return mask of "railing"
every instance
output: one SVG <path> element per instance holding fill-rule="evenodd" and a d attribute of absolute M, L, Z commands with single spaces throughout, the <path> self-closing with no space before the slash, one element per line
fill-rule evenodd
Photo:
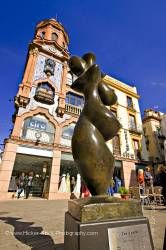
<path fill-rule="evenodd" d="M 130 132 L 139 133 L 137 134 L 142 134 L 143 132 L 142 126 L 141 125 L 131 124 L 129 123 L 128 127 Z"/>
<path fill-rule="evenodd" d="M 82 108 L 80 107 L 69 104 L 65 104 L 65 110 L 67 113 L 71 113 L 79 116 L 82 110 Z"/>
<path fill-rule="evenodd" d="M 36 92 L 36 93 L 34 98 L 38 101 L 45 102 L 43 103 L 53 104 L 54 102 L 54 96 L 52 91 L 49 91 L 45 89 L 38 89 Z"/>
<path fill-rule="evenodd" d="M 130 104 L 127 104 L 127 109 L 129 109 L 133 111 L 136 111 L 135 105 L 132 103 L 133 104 L 128 105 Z"/>

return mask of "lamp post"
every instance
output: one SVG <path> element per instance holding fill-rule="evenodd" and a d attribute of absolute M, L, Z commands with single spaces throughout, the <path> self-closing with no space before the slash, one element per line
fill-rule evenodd
<path fill-rule="evenodd" d="M 41 136 L 42 136 L 40 132 L 36 132 L 35 135 L 36 139 L 36 143 L 37 145 L 40 141 Z"/>

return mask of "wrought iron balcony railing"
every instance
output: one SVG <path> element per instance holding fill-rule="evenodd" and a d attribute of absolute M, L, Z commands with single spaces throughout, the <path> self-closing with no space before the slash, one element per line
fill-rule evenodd
<path fill-rule="evenodd" d="M 65 106 L 65 112 L 77 115 L 79 116 L 82 110 L 82 108 L 80 107 L 69 104 L 66 103 Z"/>
<path fill-rule="evenodd" d="M 54 95 L 52 91 L 49 91 L 45 89 L 41 88 L 37 90 L 35 95 L 34 97 L 36 101 L 42 102 L 48 104 L 53 104 L 54 102 Z"/>
<path fill-rule="evenodd" d="M 137 133 L 138 134 L 142 134 L 143 133 L 143 129 L 141 125 L 138 125 L 129 123 L 128 127 L 130 132 Z"/>

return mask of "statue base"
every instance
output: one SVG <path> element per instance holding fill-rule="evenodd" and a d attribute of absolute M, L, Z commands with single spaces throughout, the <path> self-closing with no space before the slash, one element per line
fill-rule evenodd
<path fill-rule="evenodd" d="M 139 201 L 135 200 L 122 200 L 118 198 L 111 197 L 105 196 L 97 196 L 93 197 L 74 200 L 70 200 L 68 204 L 68 211 L 65 215 L 65 230 L 64 249 L 67 250 L 124 250 L 141 250 L 139 249 L 153 250 L 154 248 L 152 239 L 150 231 L 149 223 L 147 218 L 143 217 L 142 210 L 141 206 Z"/>

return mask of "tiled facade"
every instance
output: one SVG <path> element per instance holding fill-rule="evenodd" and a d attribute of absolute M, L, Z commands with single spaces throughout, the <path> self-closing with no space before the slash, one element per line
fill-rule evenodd
<path fill-rule="evenodd" d="M 5 141 L 5 145 L 2 162 L 0 166 L 0 199 L 12 198 L 12 188 L 10 189 L 12 178 L 22 172 L 27 173 L 32 170 L 36 179 L 36 194 L 48 199 L 69 198 L 71 193 L 62 193 L 58 191 L 60 175 L 69 173 L 71 177 L 77 175 L 77 169 L 73 160 L 71 152 L 71 138 L 75 124 L 80 114 L 84 100 L 82 96 L 70 89 L 72 81 L 72 77 L 69 71 L 67 62 L 69 58 L 68 46 L 69 42 L 68 36 L 62 25 L 52 18 L 41 22 L 37 25 L 34 38 L 32 42 L 29 46 L 26 65 L 22 81 L 19 88 L 15 101 L 16 112 L 13 117 L 14 124 L 12 132 L 8 139 Z M 117 104 L 110 108 L 118 118 L 122 127 L 115 138 L 107 143 L 108 147 L 113 151 L 115 158 L 115 174 L 121 179 L 123 184 L 127 187 L 136 183 L 136 169 L 147 163 L 147 153 L 142 131 L 142 125 L 140 111 L 138 102 L 139 98 L 135 87 L 132 87 L 107 75 L 104 79 L 114 90 L 118 98 Z"/>

